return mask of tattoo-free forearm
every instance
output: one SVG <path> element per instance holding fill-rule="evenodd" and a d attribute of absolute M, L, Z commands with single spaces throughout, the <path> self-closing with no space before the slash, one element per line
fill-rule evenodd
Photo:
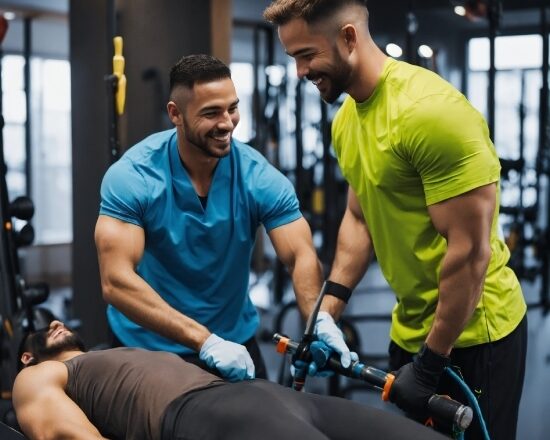
<path fill-rule="evenodd" d="M 341 284 L 353 290 L 364 275 L 367 269 L 373 253 L 372 241 L 366 225 L 363 219 L 358 217 L 352 213 L 350 209 L 347 209 L 342 220 L 338 235 L 335 259 L 330 274 L 329 279 L 334 282 Z M 327 296 L 322 309 L 329 311 L 337 320 L 345 307 L 344 302 L 331 296 Z"/>
<path fill-rule="evenodd" d="M 196 321 L 173 308 L 146 282 L 136 273 L 128 271 L 126 273 L 122 272 L 106 274 L 102 276 L 103 295 L 106 301 L 114 306 L 130 319 L 139 325 L 186 346 L 198 351 L 210 334 L 208 329 Z"/>
<path fill-rule="evenodd" d="M 438 353 L 448 355 L 457 339 L 469 321 L 479 301 L 491 253 L 489 244 L 478 246 L 472 244 L 469 248 L 462 243 L 461 245 L 450 245 L 442 263 L 439 286 L 439 297 L 433 324 L 426 341 L 427 345 L 434 351 Z"/>
<path fill-rule="evenodd" d="M 303 255 L 297 257 L 293 267 L 289 267 L 298 306 L 303 318 L 306 320 L 309 318 L 319 294 L 322 280 L 322 267 L 315 253 L 311 250 L 305 250 Z"/>

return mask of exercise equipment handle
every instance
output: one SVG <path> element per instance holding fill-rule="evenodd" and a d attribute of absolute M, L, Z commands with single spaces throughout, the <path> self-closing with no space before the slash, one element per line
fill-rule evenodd
<path fill-rule="evenodd" d="M 306 323 L 304 334 L 300 343 L 294 343 L 296 344 L 292 352 L 292 362 L 301 361 L 307 363 L 310 355 L 309 351 L 309 347 L 315 336 L 313 336 L 316 322 L 322 301 L 326 293 L 327 287 L 326 281 L 324 282 L 319 295 L 315 303 L 312 311 Z M 292 388 L 297 391 L 301 391 L 304 387 L 307 376 L 307 368 L 297 368 L 294 374 Z"/>
<path fill-rule="evenodd" d="M 346 368 L 342 366 L 338 354 L 331 351 L 316 350 L 316 356 L 312 356 L 308 352 L 308 359 L 301 359 L 307 361 L 316 360 L 319 365 L 325 364 L 328 368 L 344 376 L 361 380 L 373 387 L 382 391 L 382 399 L 389 402 L 389 395 L 395 376 L 382 370 L 366 365 L 359 361 L 352 362 L 350 366 Z M 471 408 L 446 396 L 434 394 L 430 398 L 428 404 L 430 414 L 434 419 L 451 424 L 459 430 L 464 431 L 471 423 L 473 416 L 473 412 Z M 273 336 L 273 340 L 277 345 L 277 352 L 283 354 L 287 353 L 294 354 L 301 344 L 277 333 Z"/>
<path fill-rule="evenodd" d="M 121 36 L 116 36 L 113 40 L 114 47 L 113 66 L 113 73 L 117 78 L 117 86 L 115 95 L 116 103 L 116 111 L 119 116 L 123 114 L 124 110 L 126 93 L 126 77 L 124 73 L 125 65 L 125 60 L 122 53 L 123 47 L 123 40 Z"/>

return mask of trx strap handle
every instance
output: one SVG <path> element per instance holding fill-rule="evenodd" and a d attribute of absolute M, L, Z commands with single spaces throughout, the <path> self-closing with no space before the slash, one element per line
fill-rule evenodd
<path fill-rule="evenodd" d="M 326 353 L 324 359 L 319 359 L 319 365 L 325 364 L 326 368 L 334 371 L 344 376 L 360 380 L 368 384 L 373 387 L 382 391 L 382 400 L 388 401 L 389 394 L 395 377 L 392 374 L 370 366 L 367 366 L 360 361 L 353 361 L 350 366 L 346 368 L 342 366 L 338 355 L 331 351 Z M 471 422 L 473 417 L 473 412 L 471 408 L 446 396 L 434 394 L 430 397 L 428 405 L 430 413 L 433 418 L 449 424 L 461 432 L 467 429 Z M 282 354 L 286 353 L 293 354 L 300 348 L 300 344 L 280 334 L 275 334 L 272 339 L 277 345 L 277 351 Z M 306 362 L 314 361 L 309 350 L 306 356 L 301 359 Z M 322 356 L 321 349 L 315 352 Z"/>

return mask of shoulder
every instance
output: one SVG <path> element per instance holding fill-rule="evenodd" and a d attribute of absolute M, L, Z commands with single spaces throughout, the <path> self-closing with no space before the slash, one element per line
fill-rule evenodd
<path fill-rule="evenodd" d="M 405 127 L 414 128 L 414 131 L 419 131 L 429 132 L 435 128 L 446 132 L 464 132 L 464 128 L 471 124 L 477 127 L 482 127 L 485 123 L 483 117 L 460 92 L 456 91 L 456 93 L 436 93 L 427 95 L 416 100 L 403 112 L 401 119 Z"/>
<path fill-rule="evenodd" d="M 270 164 L 265 157 L 261 153 L 251 146 L 240 141 L 236 139 L 232 139 L 232 148 L 235 158 L 240 166 L 242 167 L 265 166 Z"/>
<path fill-rule="evenodd" d="M 138 171 L 142 169 L 156 168 L 169 158 L 169 148 L 170 144 L 176 137 L 175 129 L 173 129 L 153 134 L 149 136 L 133 146 L 125 152 L 121 158 L 110 167 L 109 172 L 127 172 L 131 170 Z"/>
<path fill-rule="evenodd" d="M 167 147 L 176 136 L 176 129 L 171 129 L 152 134 L 133 146 L 123 154 L 122 158 L 126 157 L 128 159 L 136 161 L 143 160 L 153 155 L 165 152 Z"/>
<path fill-rule="evenodd" d="M 103 189 L 111 188 L 115 192 L 120 188 L 133 187 L 137 185 L 144 188 L 150 183 L 157 181 L 164 181 L 170 167 L 170 159 L 169 146 L 176 136 L 175 129 L 172 129 L 154 134 L 146 138 L 126 151 L 123 156 L 108 169 L 103 179 Z"/>
<path fill-rule="evenodd" d="M 46 361 L 37 365 L 25 368 L 17 375 L 13 389 L 13 395 L 14 401 L 26 397 L 30 394 L 35 394 L 38 390 L 42 390 L 53 387 L 64 389 L 67 383 L 68 375 L 67 367 L 61 362 L 57 361 Z"/>
<path fill-rule="evenodd" d="M 287 180 L 281 172 L 273 165 L 258 151 L 252 147 L 237 140 L 234 140 L 232 145 L 234 160 L 236 161 L 237 165 L 240 170 L 240 174 L 252 184 L 257 185 L 258 181 L 267 180 L 273 182 L 273 180 Z"/>

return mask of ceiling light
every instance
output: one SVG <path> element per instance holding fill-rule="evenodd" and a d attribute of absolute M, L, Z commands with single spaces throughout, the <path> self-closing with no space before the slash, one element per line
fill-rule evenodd
<path fill-rule="evenodd" d="M 433 55 L 433 51 L 431 47 L 427 45 L 420 45 L 418 49 L 418 53 L 421 57 L 426 58 L 431 58 Z"/>
<path fill-rule="evenodd" d="M 395 58 L 400 58 L 403 53 L 401 47 L 396 44 L 392 43 L 388 43 L 390 44 L 387 44 L 385 49 L 387 54 L 392 57 Z"/>
<path fill-rule="evenodd" d="M 465 16 L 466 14 L 466 8 L 463 6 L 455 6 L 454 9 L 455 14 L 459 15 L 460 16 Z"/>

